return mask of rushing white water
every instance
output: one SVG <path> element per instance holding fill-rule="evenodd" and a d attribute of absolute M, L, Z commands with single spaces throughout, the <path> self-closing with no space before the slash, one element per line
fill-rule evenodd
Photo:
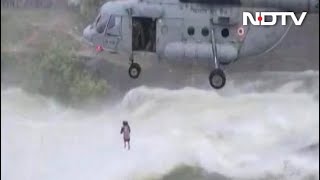
<path fill-rule="evenodd" d="M 121 101 L 98 112 L 91 112 L 66 108 L 45 97 L 29 94 L 18 88 L 9 88 L 1 92 L 1 168 L 2 172 L 1 179 L 12 180 L 50 180 L 93 179 L 97 180 L 108 179 L 142 179 L 148 177 L 159 177 L 178 165 L 185 164 L 202 167 L 209 172 L 216 172 L 236 179 L 241 178 L 254 178 L 263 177 L 267 174 L 282 174 L 284 179 L 300 179 L 308 175 L 312 174 L 319 178 L 319 161 L 317 156 L 298 152 L 302 148 L 319 141 L 319 105 L 318 96 L 319 86 L 318 82 L 319 76 L 318 72 L 304 72 L 296 74 L 288 73 L 270 74 L 258 81 L 245 83 L 240 87 L 233 86 L 232 82 L 219 94 L 213 90 L 202 90 L 191 88 L 176 90 L 156 89 L 141 87 L 131 90 Z M 128 120 L 132 130 L 132 149 L 128 151 L 123 149 L 122 139 L 119 132 L 121 123 L 124 119 Z M 271 81 L 284 76 L 289 78 L 275 89 L 263 91 L 257 89 L 263 85 L 272 86 Z"/>

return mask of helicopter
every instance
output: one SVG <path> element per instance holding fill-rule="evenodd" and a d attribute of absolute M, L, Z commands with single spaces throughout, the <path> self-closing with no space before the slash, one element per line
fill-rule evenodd
<path fill-rule="evenodd" d="M 146 52 L 155 54 L 158 59 L 177 63 L 191 63 L 208 66 L 211 70 L 208 78 L 211 86 L 215 89 L 220 89 L 224 87 L 226 83 L 226 76 L 222 67 L 228 65 L 246 57 L 255 56 L 268 52 L 277 46 L 285 36 L 293 24 L 297 25 L 301 25 L 307 13 L 319 13 L 319 0 L 119 0 L 117 1 L 109 1 L 102 5 L 97 16 L 92 24 L 88 25 L 83 31 L 83 37 L 86 42 L 95 47 L 97 52 L 107 51 L 108 52 L 125 54 L 129 61 L 130 65 L 128 71 L 129 76 L 135 80 L 141 75 L 141 66 L 135 60 L 135 54 L 141 52 Z M 297 18 L 295 14 L 302 14 Z"/>

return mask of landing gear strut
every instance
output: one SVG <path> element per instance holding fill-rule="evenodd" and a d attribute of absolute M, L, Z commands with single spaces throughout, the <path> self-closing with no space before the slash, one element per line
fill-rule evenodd
<path fill-rule="evenodd" d="M 128 71 L 130 77 L 134 79 L 137 79 L 139 76 L 141 72 L 141 68 L 139 64 L 134 62 L 133 60 L 133 56 L 131 54 L 130 61 L 131 63 L 129 68 Z"/>
<path fill-rule="evenodd" d="M 222 69 L 220 68 L 220 64 L 217 58 L 217 54 L 216 45 L 214 34 L 214 30 L 211 31 L 212 43 L 212 50 L 214 58 L 214 68 L 211 72 L 209 76 L 209 82 L 212 87 L 216 89 L 220 89 L 224 86 L 226 82 L 226 78 L 224 73 Z"/>

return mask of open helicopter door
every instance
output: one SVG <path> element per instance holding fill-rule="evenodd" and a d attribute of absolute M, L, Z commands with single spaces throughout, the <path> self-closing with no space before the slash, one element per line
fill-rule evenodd
<path fill-rule="evenodd" d="M 142 51 L 155 52 L 156 50 L 156 20 L 155 18 L 147 17 L 132 17 L 132 51 Z"/>

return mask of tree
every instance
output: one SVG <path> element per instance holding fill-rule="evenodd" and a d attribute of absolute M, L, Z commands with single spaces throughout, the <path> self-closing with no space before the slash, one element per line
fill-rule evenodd
<path fill-rule="evenodd" d="M 80 13 L 86 17 L 89 18 L 91 18 L 97 15 L 96 14 L 97 11 L 104 2 L 107 2 L 104 0 L 81 0 L 80 5 Z"/>

